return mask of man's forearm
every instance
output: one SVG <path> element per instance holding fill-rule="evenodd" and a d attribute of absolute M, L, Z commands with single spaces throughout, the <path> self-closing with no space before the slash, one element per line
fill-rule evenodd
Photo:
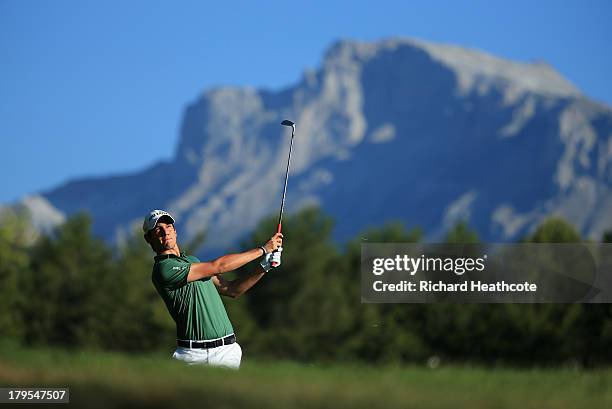
<path fill-rule="evenodd" d="M 261 248 L 257 248 L 242 253 L 230 254 L 220 257 L 213 262 L 217 265 L 219 274 L 231 271 L 241 267 L 246 264 L 262 256 L 263 252 Z"/>
<path fill-rule="evenodd" d="M 240 253 L 225 255 L 209 262 L 192 263 L 187 280 L 189 282 L 213 276 L 231 271 L 236 269 L 261 256 L 263 251 L 259 248 Z"/>
<path fill-rule="evenodd" d="M 260 248 L 253 249 L 245 252 L 225 255 L 209 262 L 192 263 L 188 274 L 187 281 L 189 282 L 219 275 L 239 268 L 263 255 L 263 253 L 270 253 L 276 250 L 282 246 L 282 233 L 277 233 L 265 244 Z"/>
<path fill-rule="evenodd" d="M 232 296 L 236 297 L 242 294 L 248 290 L 260 280 L 265 274 L 265 270 L 259 266 L 255 271 L 249 274 L 243 275 L 233 280 L 229 284 L 229 291 Z"/>

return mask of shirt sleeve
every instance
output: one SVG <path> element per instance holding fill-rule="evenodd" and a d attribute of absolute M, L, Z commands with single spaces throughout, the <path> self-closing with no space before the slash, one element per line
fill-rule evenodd
<path fill-rule="evenodd" d="M 186 263 L 170 258 L 159 264 L 159 267 L 155 275 L 156 280 L 164 287 L 172 289 L 177 289 L 187 284 L 187 279 L 190 269 L 191 263 Z"/>

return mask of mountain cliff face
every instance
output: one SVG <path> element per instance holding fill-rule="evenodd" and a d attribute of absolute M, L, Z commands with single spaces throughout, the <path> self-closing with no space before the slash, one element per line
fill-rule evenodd
<path fill-rule="evenodd" d="M 370 226 L 394 219 L 421 226 L 432 241 L 457 220 L 467 220 L 488 241 L 512 240 L 528 232 L 548 214 L 562 215 L 588 236 L 599 239 L 604 231 L 612 227 L 612 109 L 587 99 L 551 67 L 543 63 L 525 64 L 503 60 L 477 51 L 404 39 L 392 39 L 374 43 L 338 42 L 329 49 L 319 70 L 306 73 L 298 84 L 277 92 L 247 88 L 221 88 L 208 90 L 186 110 L 174 158 L 132 175 L 75 181 L 24 201 L 34 214 L 52 214 L 54 218 L 34 217 L 56 223 L 75 211 L 86 210 L 94 214 L 94 230 L 110 239 L 118 239 L 140 225 L 143 215 L 152 208 L 166 208 L 176 216 L 181 233 L 189 238 L 205 228 L 209 236 L 208 250 L 228 248 L 249 232 L 262 217 L 278 212 L 290 132 L 279 124 L 285 117 L 297 122 L 286 210 L 293 211 L 310 204 L 319 204 L 336 219 L 336 239 L 343 240 Z"/>

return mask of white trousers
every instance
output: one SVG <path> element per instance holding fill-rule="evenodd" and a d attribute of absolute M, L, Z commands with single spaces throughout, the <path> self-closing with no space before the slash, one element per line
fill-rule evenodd
<path fill-rule="evenodd" d="M 229 368 L 234 369 L 239 369 L 242 355 L 242 350 L 239 344 L 236 341 L 235 343 L 210 349 L 204 349 L 177 347 L 177 348 L 172 357 L 175 359 L 185 362 L 190 365 L 195 365 L 199 364 Z"/>

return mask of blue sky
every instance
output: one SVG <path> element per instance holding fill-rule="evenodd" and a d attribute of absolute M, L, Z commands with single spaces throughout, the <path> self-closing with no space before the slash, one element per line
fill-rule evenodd
<path fill-rule="evenodd" d="M 173 155 L 183 110 L 208 87 L 222 85 L 252 86 L 279 89 L 296 82 L 306 68 L 317 68 L 326 49 L 333 40 L 344 38 L 370 41 L 393 36 L 411 37 L 479 49 L 502 57 L 520 61 L 545 60 L 588 96 L 612 106 L 612 23 L 612 1 L 600 0 L 578 1 L 305 1 L 301 2 L 281 1 L 68 1 L 0 0 L 0 137 L 3 147 L 3 187 L 0 191 L 0 203 L 15 201 L 27 194 L 48 190 L 71 179 L 131 172 Z"/>

